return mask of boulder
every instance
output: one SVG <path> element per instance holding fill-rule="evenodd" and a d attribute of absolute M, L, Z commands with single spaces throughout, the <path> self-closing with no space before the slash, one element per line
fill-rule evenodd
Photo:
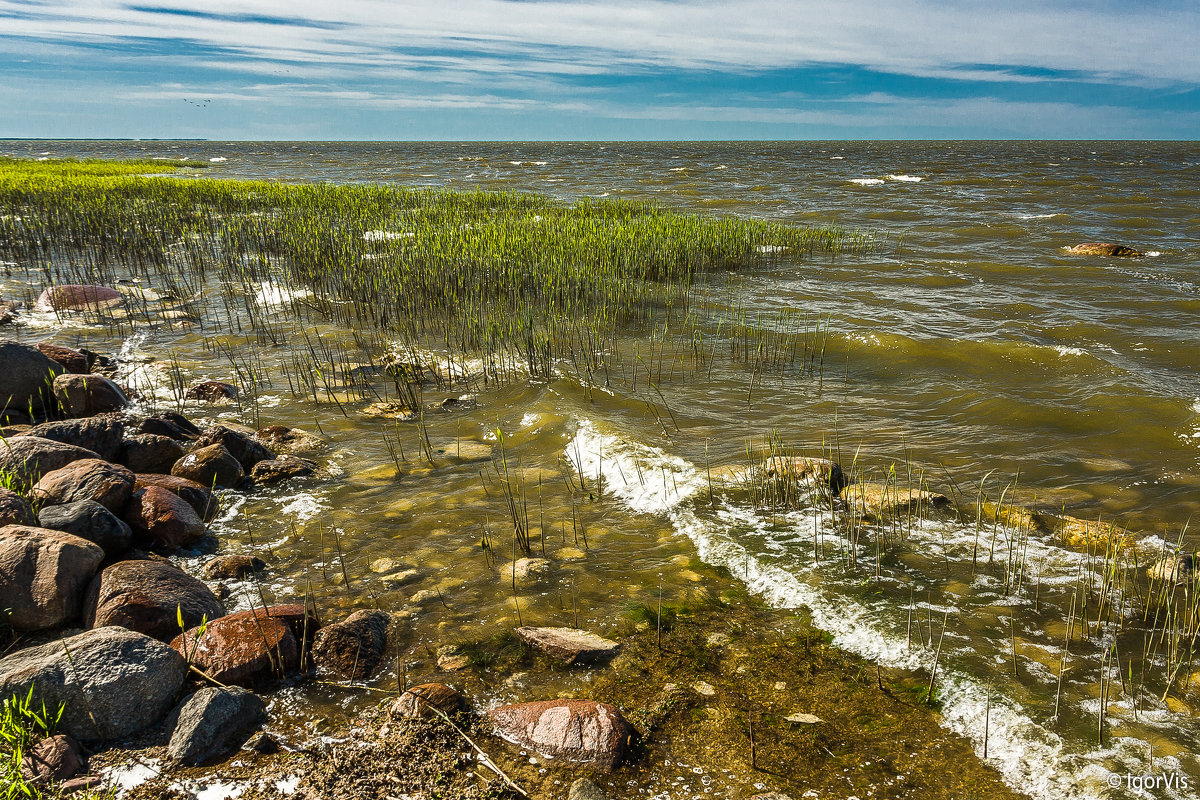
<path fill-rule="evenodd" d="M 89 628 L 117 625 L 166 642 L 180 634 L 179 615 L 183 618 L 184 630 L 224 616 L 224 607 L 204 583 L 167 562 L 151 560 L 120 561 L 107 567 L 91 583 L 84 606 L 84 623 Z"/>
<path fill-rule="evenodd" d="M 515 633 L 524 643 L 539 650 L 566 664 L 582 664 L 599 662 L 614 656 L 620 649 L 620 644 L 593 633 L 565 627 L 533 627 L 527 626 L 516 629 Z"/>
<path fill-rule="evenodd" d="M 138 426 L 138 432 L 149 434 L 163 435 L 180 442 L 190 442 L 199 437 L 200 430 L 185 417 L 180 414 L 172 412 L 163 412 L 143 419 Z"/>
<path fill-rule="evenodd" d="M 81 374 L 88 374 L 92 367 L 89 359 L 84 353 L 62 346 L 43 342 L 36 345 L 37 349 L 49 358 L 62 366 L 68 373 Z"/>
<path fill-rule="evenodd" d="M 5 367 L 0 372 L 0 410 L 13 410 L 24 413 L 31 409 L 35 414 L 51 406 L 53 396 L 52 387 L 54 379 L 65 372 L 64 368 L 34 347 L 8 339 L 0 339 L 0 363 Z"/>
<path fill-rule="evenodd" d="M 219 503 L 208 488 L 194 481 L 166 474 L 138 473 L 135 477 L 135 492 L 153 486 L 161 487 L 177 495 L 191 506 L 204 522 L 211 521 L 219 509 Z"/>
<path fill-rule="evenodd" d="M 233 429 L 224 425 L 213 425 L 203 430 L 195 445 L 200 448 L 215 445 L 223 445 L 239 463 L 245 472 L 249 472 L 257 463 L 274 458 L 274 454 L 250 435 Z"/>
<path fill-rule="evenodd" d="M 371 677 L 381 664 L 387 645 L 387 633 L 390 621 L 389 615 L 383 611 L 358 610 L 344 621 L 325 626 L 316 633 L 312 649 L 313 660 L 320 673 L 351 680 L 363 680 Z"/>
<path fill-rule="evenodd" d="M 562 699 L 506 705 L 488 712 L 487 717 L 494 725 L 496 733 L 502 738 L 521 747 L 538 752 L 545 757 L 588 766 L 599 771 L 610 771 L 622 761 L 634 731 L 615 706 L 589 700 L 575 699 Z"/>
<path fill-rule="evenodd" d="M 124 297 L 116 290 L 108 287 L 88 285 L 67 284 L 49 287 L 42 292 L 35 306 L 36 311 L 98 311 L 118 307 L 124 304 Z"/>
<path fill-rule="evenodd" d="M 1151 566 L 1148 570 L 1148 576 L 1152 581 L 1174 585 L 1190 583 L 1194 577 L 1194 556 L 1189 553 L 1167 555 Z"/>
<path fill-rule="evenodd" d="M 237 388 L 231 384 L 213 380 L 208 380 L 194 385 L 187 390 L 185 394 L 186 399 L 215 403 L 222 402 L 229 402 L 236 399 L 238 395 Z"/>
<path fill-rule="evenodd" d="M 259 726 L 265 718 L 265 704 L 261 698 L 242 688 L 224 688 L 208 687 L 199 690 L 184 701 L 179 710 L 176 724 L 168 746 L 168 756 L 171 762 L 188 766 L 196 766 L 220 759 L 237 750 Z"/>
<path fill-rule="evenodd" d="M 64 707 L 58 730 L 83 741 L 118 739 L 134 734 L 157 722 L 170 709 L 187 674 L 187 665 L 179 653 L 164 644 L 142 634 L 119 627 L 106 627 L 87 631 L 58 641 L 18 651 L 0 661 L 0 698 L 16 694 L 23 697 L 33 688 L 33 700 L 39 707 L 43 701 L 48 708 Z"/>
<path fill-rule="evenodd" d="M 436 709 L 449 716 L 457 712 L 465 705 L 460 693 L 444 683 L 426 683 L 408 688 L 389 708 L 389 716 L 394 719 L 429 719 L 437 717 Z"/>
<path fill-rule="evenodd" d="M 0 326 L 10 325 L 16 323 L 17 307 L 10 301 L 0 301 Z"/>
<path fill-rule="evenodd" d="M 285 453 L 295 455 L 312 453 L 323 448 L 325 443 L 319 436 L 299 429 L 276 425 L 262 428 L 255 433 L 255 438 L 276 453 Z"/>
<path fill-rule="evenodd" d="M 27 434 L 83 448 L 92 451 L 104 460 L 116 462 L 120 459 L 124 429 L 124 425 L 119 415 L 108 414 L 91 417 L 48 422 L 32 427 Z"/>
<path fill-rule="evenodd" d="M 0 469 L 12 475 L 19 483 L 30 487 L 39 481 L 44 474 L 60 469 L 73 462 L 84 459 L 99 459 L 98 454 L 91 450 L 31 435 L 22 435 L 7 439 L 0 440 Z"/>
<path fill-rule="evenodd" d="M 240 485 L 244 477 L 243 468 L 237 459 L 221 443 L 196 448 L 174 464 L 171 470 L 171 475 L 194 481 L 206 487 L 229 488 Z"/>
<path fill-rule="evenodd" d="M 171 646 L 185 655 L 200 669 L 222 684 L 244 686 L 249 688 L 273 682 L 298 671 L 301 664 L 301 642 L 305 632 L 305 615 L 303 606 L 287 605 L 232 613 L 209 623 L 202 635 L 198 629 L 191 629 L 172 640 Z M 316 620 L 310 616 L 309 636 L 317 630 Z"/>
<path fill-rule="evenodd" d="M 150 486 L 134 493 L 126 507 L 124 518 L 136 537 L 146 542 L 154 549 L 170 552 L 195 545 L 205 537 L 206 529 L 203 520 L 183 498 L 167 489 L 159 486 Z"/>
<path fill-rule="evenodd" d="M 37 520 L 28 501 L 21 495 L 11 490 L 0 487 L 0 526 L 14 525 L 37 526 Z"/>
<path fill-rule="evenodd" d="M 78 617 L 86 587 L 104 558 L 104 551 L 93 543 L 64 532 L 23 525 L 9 525 L 0 528 L 0 613 L 7 610 L 8 622 L 15 630 L 32 631 L 55 627 Z"/>
<path fill-rule="evenodd" d="M 22 776 L 29 782 L 42 786 L 52 783 L 60 783 L 74 776 L 85 767 L 84 755 L 79 745 L 71 735 L 59 734 L 44 739 L 38 742 L 23 755 L 21 762 Z"/>
<path fill-rule="evenodd" d="M 141 433 L 125 437 L 121 444 L 119 461 L 136 473 L 169 473 L 175 463 L 186 455 L 182 444 L 167 436 Z"/>
<path fill-rule="evenodd" d="M 908 515 L 922 516 L 936 509 L 949 508 L 951 500 L 945 495 L 921 489 L 908 488 L 891 484 L 863 483 L 850 485 L 843 491 L 843 498 L 851 507 L 870 519 L 876 519 Z"/>
<path fill-rule="evenodd" d="M 67 373 L 56 377 L 53 382 L 53 393 L 63 414 L 72 417 L 85 417 L 100 413 L 120 410 L 128 406 L 128 400 L 120 387 L 112 381 L 104 376 L 92 374 L 80 375 Z"/>
<path fill-rule="evenodd" d="M 47 505 L 70 503 L 80 500 L 94 500 L 115 513 L 121 513 L 130 499 L 135 484 L 134 473 L 124 466 L 116 465 L 100 459 L 79 459 L 61 468 L 45 474 L 34 487 L 33 495 Z"/>
<path fill-rule="evenodd" d="M 104 506 L 93 500 L 85 499 L 69 503 L 41 508 L 37 518 L 39 527 L 66 532 L 87 540 L 101 547 L 107 557 L 117 556 L 129 548 L 132 542 L 132 532 L 129 526 Z"/>
<path fill-rule="evenodd" d="M 829 459 L 800 456 L 773 456 L 766 459 L 763 465 L 763 474 L 766 479 L 784 482 L 796 482 L 812 487 L 825 487 L 835 496 L 839 495 L 849 482 L 838 464 Z"/>
<path fill-rule="evenodd" d="M 255 463 L 250 473 L 253 481 L 257 484 L 268 485 L 295 478 L 315 475 L 319 467 L 315 462 L 293 455 L 281 455 L 273 458 Z"/>
<path fill-rule="evenodd" d="M 1132 248 L 1114 243 L 1099 243 L 1091 242 L 1076 245 L 1067 249 L 1068 253 L 1076 255 L 1086 255 L 1116 257 L 1140 257 L 1144 254 Z"/>
<path fill-rule="evenodd" d="M 261 559 L 247 555 L 226 555 L 212 559 L 204 567 L 205 576 L 211 580 L 225 579 L 230 580 L 241 580 L 250 574 L 260 572 L 266 569 L 266 565 Z"/>

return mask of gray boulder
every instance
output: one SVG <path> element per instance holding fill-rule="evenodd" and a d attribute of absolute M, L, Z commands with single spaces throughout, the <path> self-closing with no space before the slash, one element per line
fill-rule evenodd
<path fill-rule="evenodd" d="M 38 481 L 45 474 L 61 468 L 77 460 L 99 458 L 98 454 L 91 450 L 32 435 L 22 435 L 0 440 L 0 469 L 11 474 L 18 483 L 30 487 Z"/>
<path fill-rule="evenodd" d="M 176 724 L 168 746 L 168 756 L 173 763 L 189 766 L 196 766 L 217 760 L 237 750 L 262 722 L 265 716 L 265 705 L 262 699 L 245 689 L 237 687 L 227 689 L 208 687 L 198 691 L 187 699 L 180 707 Z"/>
<path fill-rule="evenodd" d="M 7 410 L 39 412 L 52 405 L 52 387 L 54 379 L 65 372 L 65 368 L 35 348 L 9 339 L 0 339 L 0 363 L 5 367 L 0 372 L 0 411 Z"/>
<path fill-rule="evenodd" d="M 94 500 L 86 499 L 74 502 L 45 507 L 38 513 L 37 524 L 44 528 L 66 532 L 92 542 L 101 547 L 107 556 L 115 556 L 128 549 L 132 541 L 132 532 L 129 526 L 104 506 Z"/>
<path fill-rule="evenodd" d="M 53 709 L 64 708 L 59 730 L 84 741 L 119 739 L 136 733 L 159 721 L 171 707 L 188 672 L 186 662 L 180 654 L 166 645 L 142 634 L 118 627 L 108 627 L 88 631 L 57 641 L 19 651 L 0 660 L 0 696 L 25 695 L 33 688 L 34 702 Z"/>
<path fill-rule="evenodd" d="M 186 454 L 182 445 L 170 437 L 154 434 L 134 434 L 125 438 L 122 444 L 120 461 L 136 473 L 169 473 L 174 463 Z"/>
<path fill-rule="evenodd" d="M 47 422 L 35 426 L 29 430 L 27 434 L 91 450 L 101 458 L 108 461 L 117 461 L 120 456 L 124 424 L 118 415 L 101 415 L 93 417 Z"/>
<path fill-rule="evenodd" d="M 118 411 L 128 406 L 128 400 L 119 386 L 104 376 L 92 374 L 84 375 L 69 373 L 55 377 L 53 381 L 53 392 L 61 410 L 65 415 L 73 417 L 83 417 L 105 412 Z"/>
<path fill-rule="evenodd" d="M 93 543 L 64 532 L 19 525 L 0 526 L 0 604 L 8 613 L 8 622 L 15 630 L 34 631 L 58 626 L 79 616 L 85 590 L 104 557 L 104 551 Z"/>

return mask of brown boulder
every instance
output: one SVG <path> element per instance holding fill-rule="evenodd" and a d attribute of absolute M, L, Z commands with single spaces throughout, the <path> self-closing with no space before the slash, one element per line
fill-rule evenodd
<path fill-rule="evenodd" d="M 190 629 L 223 616 L 225 609 L 205 584 L 170 563 L 151 560 L 132 560 L 115 563 L 104 569 L 92 582 L 85 601 L 84 620 L 86 627 L 91 628 L 118 625 L 144 634 L 165 642 L 182 633 L 178 616 L 182 614 L 184 629 Z"/>
<path fill-rule="evenodd" d="M 389 714 L 393 719 L 428 719 L 437 717 L 436 709 L 448 716 L 453 714 L 462 708 L 464 704 L 461 694 L 450 686 L 442 683 L 427 683 L 408 688 L 390 707 Z"/>
<path fill-rule="evenodd" d="M 1090 242 L 1076 245 L 1067 249 L 1068 253 L 1076 255 L 1086 255 L 1116 257 L 1140 257 L 1144 254 L 1132 248 L 1114 243 L 1100 243 Z"/>
<path fill-rule="evenodd" d="M 236 399 L 238 392 L 234 385 L 214 380 L 208 380 L 190 387 L 185 394 L 185 398 L 207 402 L 228 402 Z"/>
<path fill-rule="evenodd" d="M 130 499 L 134 485 L 134 474 L 128 468 L 99 459 L 81 459 L 44 475 L 33 489 L 33 495 L 47 505 L 63 504 L 83 500 L 94 500 L 117 514 L 121 513 Z"/>
<path fill-rule="evenodd" d="M 41 293 L 35 307 L 39 311 L 51 311 L 74 310 L 97 311 L 117 307 L 124 303 L 124 297 L 114 289 L 102 286 L 66 284 L 47 288 Z"/>
<path fill-rule="evenodd" d="M 234 580 L 240 580 L 253 573 L 260 572 L 266 569 L 266 565 L 261 559 L 247 555 L 227 555 L 212 559 L 204 566 L 204 572 L 206 577 L 213 580 L 221 579 Z"/>
<path fill-rule="evenodd" d="M 55 627 L 79 616 L 85 589 L 104 557 L 104 550 L 91 542 L 64 532 L 23 525 L 0 526 L 0 601 L 7 612 L 8 622 L 14 630 L 32 631 Z"/>
<path fill-rule="evenodd" d="M 45 474 L 62 468 L 73 462 L 84 459 L 99 459 L 98 454 L 91 450 L 31 435 L 22 435 L 7 439 L 0 439 L 0 469 L 10 474 L 19 484 L 30 487 L 41 479 Z"/>
<path fill-rule="evenodd" d="M 133 434 L 124 438 L 121 444 L 120 461 L 136 473 L 169 473 L 174 464 L 186 454 L 182 445 L 170 437 L 154 434 Z"/>
<path fill-rule="evenodd" d="M 223 445 L 244 469 L 248 473 L 258 462 L 273 459 L 275 455 L 263 445 L 255 440 L 251 434 L 241 432 L 225 425 L 213 425 L 203 430 L 196 444 L 197 447 L 202 448 L 213 445 Z"/>
<path fill-rule="evenodd" d="M 515 633 L 525 644 L 540 650 L 554 658 L 567 664 L 582 664 L 602 661 L 615 655 L 621 646 L 616 642 L 586 631 L 562 627 L 536 627 L 526 626 L 516 629 Z"/>
<path fill-rule="evenodd" d="M 171 646 L 190 660 L 198 668 L 222 684 L 243 686 L 249 688 L 268 683 L 297 672 L 300 666 L 300 639 L 293 631 L 296 624 L 294 610 L 298 608 L 303 619 L 303 606 L 284 606 L 238 612 L 220 618 L 208 624 L 202 635 L 197 628 L 191 629 L 172 640 Z"/>
<path fill-rule="evenodd" d="M 74 776 L 84 768 L 84 757 L 80 746 L 70 735 L 60 734 L 41 740 L 25 753 L 21 760 L 21 771 L 24 778 L 31 783 L 41 786 L 51 783 L 60 783 Z"/>
<path fill-rule="evenodd" d="M 8 489 L 0 487 L 0 526 L 13 525 L 36 526 L 37 520 L 28 501 L 19 494 Z"/>
<path fill-rule="evenodd" d="M 169 552 L 194 545 L 204 537 L 206 530 L 204 523 L 192 507 L 178 495 L 163 487 L 150 486 L 135 493 L 127 505 L 124 518 L 136 537 L 149 541 L 152 547 Z"/>
<path fill-rule="evenodd" d="M 177 495 L 191 506 L 204 522 L 211 521 L 219 509 L 219 503 L 208 488 L 194 481 L 166 474 L 148 473 L 136 473 L 134 492 L 152 486 L 161 487 Z"/>
<path fill-rule="evenodd" d="M 90 361 L 86 355 L 78 351 L 65 347 L 43 342 L 36 345 L 37 349 L 49 358 L 62 366 L 68 373 L 81 374 L 89 374 L 91 366 Z"/>
<path fill-rule="evenodd" d="M 31 435 L 91 450 L 104 460 L 117 462 L 121 454 L 121 444 L 124 433 L 124 425 L 118 414 L 105 414 L 91 417 L 42 423 L 29 429 L 25 435 Z"/>
<path fill-rule="evenodd" d="M 314 452 L 324 447 L 324 441 L 317 435 L 299 429 L 276 425 L 262 428 L 255 433 L 256 439 L 277 453 L 300 454 Z"/>
<path fill-rule="evenodd" d="M 536 751 L 546 757 L 589 766 L 600 771 L 611 771 L 623 758 L 634 731 L 615 706 L 583 699 L 564 699 L 507 705 L 488 711 L 487 716 L 500 737 L 521 747 Z"/>
<path fill-rule="evenodd" d="M 219 443 L 197 448 L 175 463 L 170 471 L 173 476 L 189 479 L 207 487 L 230 488 L 240 485 L 244 477 L 243 467 L 225 446 Z"/>
<path fill-rule="evenodd" d="M 268 485 L 299 477 L 304 477 L 316 474 L 319 466 L 314 462 L 294 455 L 281 455 L 271 459 L 257 462 L 251 470 L 251 477 L 257 484 Z"/>
<path fill-rule="evenodd" d="M 83 417 L 105 412 L 121 410 L 128 405 L 128 400 L 119 386 L 104 376 L 91 374 L 81 375 L 68 373 L 55 378 L 53 384 L 53 392 L 61 410 L 65 415 L 73 417 Z"/>
<path fill-rule="evenodd" d="M 192 442 L 200 435 L 200 430 L 192 422 L 182 415 L 174 412 L 161 412 L 161 413 L 148 417 L 138 424 L 138 432 L 150 434 L 163 435 L 181 442 Z"/>
<path fill-rule="evenodd" d="M 389 615 L 381 611 L 359 610 L 343 621 L 321 628 L 315 635 L 312 651 L 314 662 L 321 673 L 351 680 L 369 679 L 379 667 L 387 647 L 387 633 L 390 620 Z"/>

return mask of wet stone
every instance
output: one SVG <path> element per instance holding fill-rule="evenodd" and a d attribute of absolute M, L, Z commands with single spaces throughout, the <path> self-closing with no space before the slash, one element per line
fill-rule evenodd
<path fill-rule="evenodd" d="M 569 664 L 587 664 L 596 663 L 612 657 L 619 651 L 620 647 L 618 643 L 593 633 L 565 627 L 531 627 L 527 626 L 516 629 L 515 633 L 524 643 L 541 651 L 560 661 Z"/>

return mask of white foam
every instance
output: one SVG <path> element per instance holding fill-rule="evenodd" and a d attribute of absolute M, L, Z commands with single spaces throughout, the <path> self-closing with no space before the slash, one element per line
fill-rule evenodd
<path fill-rule="evenodd" d="M 281 514 L 288 516 L 293 516 L 300 521 L 306 521 L 316 516 L 327 509 L 326 505 L 312 493 L 300 493 L 289 497 L 281 498 L 280 502 L 282 503 Z"/>
<path fill-rule="evenodd" d="M 1061 357 L 1072 356 L 1080 356 L 1087 355 L 1086 351 L 1077 347 L 1059 346 L 1055 346 L 1054 349 Z"/>
<path fill-rule="evenodd" d="M 222 163 L 227 161 L 229 159 L 226 157 L 219 156 L 217 157 L 212 157 L 207 160 L 212 163 Z"/>
<path fill-rule="evenodd" d="M 1143 254 L 1147 257 L 1151 257 L 1153 258 L 1160 257 L 1163 253 L 1160 251 L 1147 251 Z"/>
<path fill-rule="evenodd" d="M 887 176 L 889 180 L 901 182 L 920 182 L 924 179 L 918 176 L 914 176 L 903 174 L 891 174 Z"/>
<path fill-rule="evenodd" d="M 1049 219 L 1066 215 L 1060 212 L 1056 212 L 1054 213 L 1032 214 L 1016 214 L 1017 218 L 1024 220 L 1041 219 Z"/>
<path fill-rule="evenodd" d="M 289 776 L 289 777 L 276 780 L 274 783 L 275 790 L 280 794 L 287 795 L 295 793 L 298 787 L 300 778 L 297 776 Z"/>
<path fill-rule="evenodd" d="M 886 182 L 882 179 L 876 178 L 856 178 L 852 179 L 849 179 L 849 182 L 864 186 L 879 185 Z"/>

